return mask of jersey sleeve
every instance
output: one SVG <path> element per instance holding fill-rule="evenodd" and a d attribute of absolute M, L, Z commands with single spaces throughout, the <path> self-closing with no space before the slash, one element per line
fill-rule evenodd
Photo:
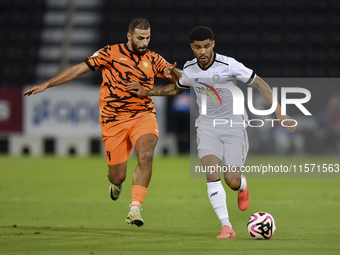
<path fill-rule="evenodd" d="M 184 89 L 190 89 L 190 79 L 188 75 L 188 72 L 184 69 L 181 76 L 180 77 L 176 84 L 179 88 Z"/>
<path fill-rule="evenodd" d="M 85 62 L 92 71 L 98 70 L 98 69 L 107 66 L 110 61 L 110 52 L 109 54 L 110 49 L 109 46 L 107 46 L 97 51 L 91 56 L 86 58 L 85 61 Z"/>
<path fill-rule="evenodd" d="M 229 61 L 231 76 L 233 77 L 248 85 L 250 85 L 254 80 L 256 76 L 253 70 L 250 69 L 244 66 L 244 65 L 233 58 L 230 58 L 230 63 Z"/>
<path fill-rule="evenodd" d="M 158 54 L 155 54 L 155 58 L 154 71 L 156 75 L 156 76 L 164 79 L 166 78 L 163 71 L 166 66 L 170 66 L 171 64 L 166 61 L 163 57 Z"/>

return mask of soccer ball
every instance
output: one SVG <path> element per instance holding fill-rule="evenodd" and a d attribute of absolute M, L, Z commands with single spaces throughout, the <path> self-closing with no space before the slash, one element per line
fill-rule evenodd
<path fill-rule="evenodd" d="M 248 221 L 247 225 L 247 229 L 249 234 L 252 238 L 257 240 L 266 239 L 270 239 L 274 234 L 276 230 L 276 223 L 274 219 L 269 213 L 263 212 L 259 212 L 252 214 Z"/>

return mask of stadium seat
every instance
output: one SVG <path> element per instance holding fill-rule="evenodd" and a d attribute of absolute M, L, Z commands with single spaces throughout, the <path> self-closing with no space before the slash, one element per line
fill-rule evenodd
<path fill-rule="evenodd" d="M 86 156 L 90 154 L 90 143 L 91 143 L 90 139 L 89 139 L 85 137 L 59 137 L 57 138 L 56 139 L 56 155 L 61 156 L 66 156 L 72 154 L 74 154 L 78 156 Z"/>
<path fill-rule="evenodd" d="M 175 155 L 178 153 L 177 146 L 177 142 L 176 135 L 174 134 L 166 134 L 168 135 L 164 135 L 159 139 L 155 148 L 154 154 L 157 155 L 161 155 L 165 153 L 166 154 Z"/>
<path fill-rule="evenodd" d="M 12 155 L 19 156 L 28 152 L 31 156 L 41 156 L 43 153 L 43 138 L 41 137 L 35 137 L 20 135 L 10 135 L 9 138 L 9 153 Z"/>

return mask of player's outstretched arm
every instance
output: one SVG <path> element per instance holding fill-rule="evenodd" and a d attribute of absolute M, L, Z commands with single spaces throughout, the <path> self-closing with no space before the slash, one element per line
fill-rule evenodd
<path fill-rule="evenodd" d="M 141 97 L 146 96 L 174 96 L 182 93 L 184 90 L 177 87 L 175 83 L 167 85 L 163 87 L 150 90 L 145 90 L 142 86 L 138 81 L 133 79 L 133 83 L 128 84 L 126 88 L 132 93 L 136 95 Z"/>
<path fill-rule="evenodd" d="M 272 91 L 267 83 L 266 83 L 258 76 L 256 76 L 256 77 L 252 83 L 251 86 L 257 88 L 263 97 L 272 105 Z M 296 130 L 295 126 L 294 128 L 295 122 L 289 119 L 292 119 L 287 115 L 281 115 L 281 108 L 278 102 L 275 112 L 275 113 L 280 122 L 280 123 L 284 120 L 286 120 L 286 126 L 288 126 L 287 128 L 290 132 L 294 132 Z"/>
<path fill-rule="evenodd" d="M 48 88 L 66 83 L 92 70 L 87 66 L 88 65 L 84 62 L 83 62 L 76 65 L 70 67 L 64 70 L 49 80 L 39 85 L 35 86 L 23 93 L 24 96 L 28 96 L 42 92 Z"/>
<path fill-rule="evenodd" d="M 180 77 L 183 71 L 177 68 L 176 69 L 177 64 L 176 61 L 173 65 L 167 66 L 164 68 L 163 72 L 165 77 L 172 81 L 172 82 L 176 83 Z"/>

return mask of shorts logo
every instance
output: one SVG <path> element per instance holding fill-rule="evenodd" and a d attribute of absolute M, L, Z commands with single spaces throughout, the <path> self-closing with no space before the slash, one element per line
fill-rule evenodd
<path fill-rule="evenodd" d="M 147 69 L 148 67 L 149 69 L 149 65 L 150 66 L 148 62 L 144 60 L 142 63 L 143 67 Z"/>
<path fill-rule="evenodd" d="M 158 130 L 156 129 L 155 130 L 158 134 Z"/>
<path fill-rule="evenodd" d="M 213 196 L 218 194 L 218 192 L 215 192 L 211 194 L 210 197 L 211 198 Z"/>

